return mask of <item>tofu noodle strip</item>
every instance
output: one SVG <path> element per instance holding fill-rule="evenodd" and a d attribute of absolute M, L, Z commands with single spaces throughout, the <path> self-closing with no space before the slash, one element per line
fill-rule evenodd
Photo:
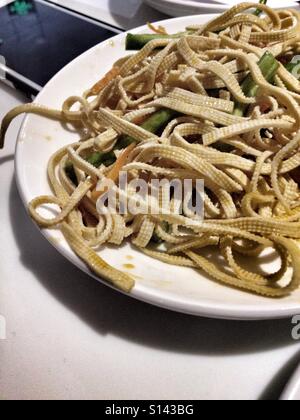
<path fill-rule="evenodd" d="M 100 256 L 102 246 L 120 247 L 127 241 L 147 256 L 167 264 L 194 269 L 209 276 L 212 281 L 266 298 L 282 298 L 298 290 L 300 283 L 300 86 L 299 78 L 300 14 L 294 10 L 274 11 L 265 4 L 241 3 L 205 24 L 182 28 L 178 34 L 163 33 L 128 35 L 126 47 L 134 53 L 117 61 L 110 71 L 80 96 L 67 97 L 61 109 L 52 109 L 36 103 L 19 106 L 6 115 L 1 123 L 0 148 L 4 147 L 5 136 L 12 120 L 21 114 L 33 114 L 69 125 L 82 136 L 81 140 L 59 149 L 49 160 L 46 170 L 52 196 L 47 192 L 29 202 L 29 212 L 34 221 L 43 229 L 60 229 L 70 247 L 93 273 L 126 293 L 135 287 L 134 277 L 105 262 Z M 193 190 L 179 212 L 172 211 L 179 205 L 176 195 L 161 188 L 156 197 L 150 196 L 152 181 L 191 180 Z M 203 218 L 193 213 L 190 204 L 196 200 L 195 186 L 198 180 L 204 180 Z M 117 213 L 110 210 L 99 212 L 98 199 L 105 197 L 109 191 L 115 194 Z M 273 254 L 277 269 L 266 271 L 262 268 L 268 253 Z M 142 179 L 149 188 L 142 199 L 133 185 Z M 130 184 L 125 191 L 119 183 L 119 172 L 126 172 Z M 124 199 L 136 205 L 137 211 L 120 212 Z"/>

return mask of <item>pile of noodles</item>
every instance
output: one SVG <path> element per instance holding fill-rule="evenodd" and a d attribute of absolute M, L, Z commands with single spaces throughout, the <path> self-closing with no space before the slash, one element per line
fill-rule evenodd
<path fill-rule="evenodd" d="M 300 190 L 295 174 L 300 165 L 300 82 L 281 64 L 272 85 L 265 80 L 257 63 L 266 51 L 271 52 L 281 63 L 287 62 L 300 51 L 300 14 L 293 10 L 275 11 L 263 5 L 259 6 L 263 13 L 260 18 L 252 13 L 257 4 L 242 3 L 205 25 L 190 27 L 187 35 L 179 39 L 163 38 L 150 41 L 140 52 L 119 61 L 104 80 L 79 97 L 73 97 L 66 100 L 61 111 L 47 109 L 35 104 L 22 106 L 14 110 L 4 119 L 1 132 L 2 142 L 10 121 L 22 112 L 33 113 L 75 124 L 79 129 L 85 128 L 85 138 L 58 151 L 51 157 L 48 167 L 48 178 L 54 195 L 38 197 L 29 204 L 31 217 L 43 228 L 59 228 L 74 251 L 95 273 L 125 291 L 131 291 L 135 281 L 128 275 L 114 268 L 101 259 L 99 249 L 106 244 L 120 245 L 128 240 L 147 255 L 170 264 L 195 268 L 205 272 L 215 281 L 246 291 L 269 297 L 283 297 L 298 289 L 300 281 Z M 205 221 L 193 218 L 187 210 L 181 215 L 124 215 L 114 214 L 98 215 L 95 202 L 95 187 L 98 181 L 110 176 L 113 180 L 120 169 L 128 173 L 129 178 L 203 179 L 205 183 Z M 117 152 L 117 164 L 96 168 L 84 158 L 96 151 L 112 152 L 121 135 L 131 136 L 137 142 L 131 147 Z M 140 122 L 162 108 L 172 109 L 178 113 L 159 135 L 152 134 L 142 128 Z M 275 273 L 265 273 L 259 268 L 262 253 L 271 247 L 281 260 L 280 270 Z M 249 98 L 243 92 L 239 84 L 250 73 L 259 87 L 257 97 Z M 62 210 L 54 219 L 45 219 L 37 209 L 46 204 L 57 204 Z M 248 105 L 245 116 L 234 116 L 233 109 L 236 102 Z M 77 187 L 66 174 L 66 164 L 72 162 L 78 182 Z M 220 254 L 218 263 L 204 255 L 208 248 Z M 249 271 L 240 263 L 246 257 L 251 259 L 254 272 Z M 162 241 L 159 246 L 153 242 L 153 235 Z M 218 91 L 218 98 L 210 94 L 214 91 Z"/>

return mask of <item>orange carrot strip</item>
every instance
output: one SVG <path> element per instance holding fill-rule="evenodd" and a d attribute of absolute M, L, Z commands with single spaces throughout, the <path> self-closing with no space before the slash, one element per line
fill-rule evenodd
<path fill-rule="evenodd" d="M 91 91 L 93 95 L 97 95 L 113 80 L 120 74 L 120 68 L 118 67 L 113 67 L 105 76 L 92 87 Z"/>
<path fill-rule="evenodd" d="M 115 163 L 113 167 L 106 177 L 106 178 L 111 180 L 114 182 L 118 181 L 119 174 L 123 167 L 125 165 L 130 154 L 132 152 L 136 145 L 137 144 L 133 143 L 127 147 L 119 157 Z M 92 198 L 95 202 L 96 201 L 106 192 L 107 192 L 107 188 L 105 191 L 98 191 L 95 189 L 92 193 Z"/>
<path fill-rule="evenodd" d="M 168 34 L 165 28 L 161 26 L 160 25 L 157 29 L 152 23 L 148 22 L 147 25 L 151 31 L 152 30 L 155 33 L 162 35 L 168 35 Z"/>

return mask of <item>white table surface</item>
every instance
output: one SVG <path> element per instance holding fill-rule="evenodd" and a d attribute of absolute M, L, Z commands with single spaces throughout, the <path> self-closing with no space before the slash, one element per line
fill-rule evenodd
<path fill-rule="evenodd" d="M 7 339 L 0 342 L 0 399 L 225 399 L 277 399 L 300 360 L 300 342 L 291 341 L 291 320 L 255 323 L 243 323 L 201 319 L 165 311 L 127 298 L 96 282 L 80 272 L 56 252 L 45 240 L 33 225 L 21 203 L 15 184 L 13 157 L 16 138 L 20 122 L 20 118 L 9 130 L 5 150 L 0 152 L 0 221 L 0 314 L 5 316 L 7 323 Z M 0 84 L 0 118 L 14 106 L 22 102 L 25 98 Z M 139 11 L 140 16 L 148 12 L 148 8 Z"/>

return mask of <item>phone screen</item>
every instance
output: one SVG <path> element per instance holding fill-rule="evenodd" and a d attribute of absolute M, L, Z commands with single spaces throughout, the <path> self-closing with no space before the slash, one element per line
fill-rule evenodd
<path fill-rule="evenodd" d="M 16 87 L 23 89 L 27 79 L 36 85 L 42 87 L 62 68 L 80 54 L 103 41 L 121 32 L 120 30 L 103 25 L 99 22 L 88 19 L 79 15 L 72 14 L 62 8 L 56 7 L 39 0 L 18 0 L 10 3 L 0 9 L 0 49 L 1 63 L 5 62 L 5 67 L 13 72 L 7 71 L 7 79 L 13 82 Z M 22 76 L 18 81 L 18 74 Z"/>

